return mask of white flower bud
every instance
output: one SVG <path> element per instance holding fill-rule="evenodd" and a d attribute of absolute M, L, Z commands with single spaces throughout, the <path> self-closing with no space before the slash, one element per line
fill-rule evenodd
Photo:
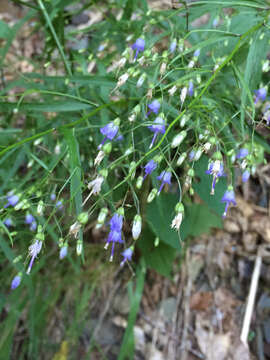
<path fill-rule="evenodd" d="M 194 161 L 200 160 L 198 159 L 200 158 L 202 154 L 202 150 L 200 147 L 195 153 L 194 157 Z"/>
<path fill-rule="evenodd" d="M 206 153 L 207 152 L 211 149 L 212 144 L 209 142 L 208 142 L 203 145 L 203 149 Z"/>
<path fill-rule="evenodd" d="M 165 73 L 167 65 L 167 63 L 163 62 L 161 65 L 160 70 L 160 74 L 163 75 Z"/>
<path fill-rule="evenodd" d="M 98 216 L 97 222 L 100 224 L 104 224 L 106 218 L 108 213 L 108 209 L 106 208 L 102 208 L 100 211 L 99 215 Z"/>
<path fill-rule="evenodd" d="M 143 84 L 146 78 L 146 74 L 142 74 L 138 80 L 136 86 L 138 88 L 140 88 Z"/>
<path fill-rule="evenodd" d="M 61 148 L 60 144 L 58 144 L 55 146 L 54 152 L 57 156 L 58 155 L 61 153 Z"/>
<path fill-rule="evenodd" d="M 120 87 L 125 84 L 129 77 L 129 75 L 130 74 L 126 73 L 122 75 L 121 75 L 118 80 L 116 88 Z"/>
<path fill-rule="evenodd" d="M 134 122 L 136 118 L 136 116 L 133 112 L 128 118 L 128 119 L 130 122 Z"/>
<path fill-rule="evenodd" d="M 185 87 L 181 90 L 180 99 L 181 103 L 183 104 L 186 98 L 187 94 L 187 89 L 188 91 L 187 87 Z"/>
<path fill-rule="evenodd" d="M 183 214 L 182 212 L 178 212 L 174 218 L 171 224 L 171 228 L 174 229 L 179 230 L 181 224 L 183 219 Z"/>
<path fill-rule="evenodd" d="M 169 95 L 172 96 L 174 95 L 177 90 L 177 86 L 175 84 L 173 87 L 168 90 Z"/>
<path fill-rule="evenodd" d="M 121 68 L 125 66 L 127 59 L 124 57 L 120 59 L 118 63 L 118 68 Z"/>
<path fill-rule="evenodd" d="M 153 189 L 152 190 L 148 196 L 147 201 L 147 203 L 149 203 L 153 201 L 157 194 L 158 190 L 155 188 Z"/>
<path fill-rule="evenodd" d="M 177 166 L 181 166 L 185 159 L 186 159 L 187 155 L 185 152 L 183 153 L 182 153 L 178 159 L 176 164 Z"/>
<path fill-rule="evenodd" d="M 262 62 L 262 71 L 264 72 L 268 72 L 270 70 L 269 61 L 268 59 Z"/>
<path fill-rule="evenodd" d="M 186 123 L 189 119 L 189 117 L 188 116 L 184 114 L 181 119 L 180 123 L 180 127 L 184 127 Z"/>
<path fill-rule="evenodd" d="M 178 147 L 182 142 L 186 136 L 187 134 L 187 132 L 186 131 L 182 131 L 174 137 L 171 144 L 171 147 L 174 148 Z"/>
<path fill-rule="evenodd" d="M 82 253 L 82 241 L 78 240 L 77 242 L 76 249 L 77 256 L 80 256 Z"/>
<path fill-rule="evenodd" d="M 37 214 L 41 216 L 43 215 L 44 205 L 44 203 L 41 199 L 38 203 L 37 210 Z"/>
<path fill-rule="evenodd" d="M 104 151 L 100 150 L 98 154 L 94 161 L 94 164 L 95 166 L 100 164 L 103 159 L 105 155 Z"/>
<path fill-rule="evenodd" d="M 137 58 L 137 62 L 142 66 L 144 64 L 145 60 L 145 56 L 141 56 L 138 60 Z"/>
<path fill-rule="evenodd" d="M 137 189 L 141 189 L 143 181 L 143 177 L 141 176 L 140 175 L 137 179 L 136 183 L 136 187 Z"/>
<path fill-rule="evenodd" d="M 34 162 L 34 160 L 32 159 L 28 162 L 27 167 L 27 168 L 31 168 L 33 166 Z"/>
<path fill-rule="evenodd" d="M 188 68 L 193 68 L 195 64 L 195 61 L 193 60 L 191 60 L 188 65 Z"/>
<path fill-rule="evenodd" d="M 141 217 L 140 215 L 136 215 L 133 222 L 132 231 L 132 235 L 134 240 L 137 240 L 139 237 L 141 233 L 142 226 L 142 222 Z"/>

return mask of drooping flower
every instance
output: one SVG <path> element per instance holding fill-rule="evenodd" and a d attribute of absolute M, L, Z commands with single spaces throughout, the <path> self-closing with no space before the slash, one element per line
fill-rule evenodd
<path fill-rule="evenodd" d="M 122 252 L 123 259 L 120 264 L 121 268 L 126 262 L 127 261 L 131 261 L 132 256 L 133 252 L 133 247 L 130 247 L 126 249 Z"/>
<path fill-rule="evenodd" d="M 36 221 L 33 221 L 30 226 L 30 228 L 29 226 L 30 231 L 35 231 L 37 227 L 37 225 Z"/>
<path fill-rule="evenodd" d="M 3 224 L 7 227 L 11 227 L 13 224 L 12 225 L 12 220 L 10 218 L 6 218 L 3 223 L 5 223 Z"/>
<path fill-rule="evenodd" d="M 31 259 L 26 273 L 29 274 L 30 274 L 31 269 L 33 265 L 35 259 L 40 252 L 42 247 L 42 241 L 38 240 L 36 240 L 29 248 L 29 254 L 31 257 Z"/>
<path fill-rule="evenodd" d="M 164 134 L 165 132 L 165 120 L 161 117 L 157 117 L 154 121 L 152 125 L 148 127 L 153 133 L 154 131 L 154 135 L 152 139 L 151 143 L 149 147 L 151 149 L 159 133 Z"/>
<path fill-rule="evenodd" d="M 147 116 L 151 114 L 149 113 L 153 113 L 152 112 L 156 114 L 157 114 L 159 110 L 161 105 L 160 104 L 158 100 L 154 100 L 149 104 L 148 105 L 149 110 L 146 115 Z"/>
<path fill-rule="evenodd" d="M 198 58 L 200 54 L 200 49 L 196 49 L 193 55 L 193 57 Z"/>
<path fill-rule="evenodd" d="M 215 160 L 215 161 L 210 163 L 208 170 L 207 169 L 206 174 L 208 174 L 213 175 L 213 179 L 211 189 L 210 195 L 214 195 L 216 183 L 219 177 L 224 176 L 224 174 L 225 176 L 223 163 L 219 160 Z"/>
<path fill-rule="evenodd" d="M 193 150 L 191 150 L 188 156 L 189 156 L 189 160 L 191 161 L 194 160 L 195 155 L 195 151 Z"/>
<path fill-rule="evenodd" d="M 260 101 L 264 101 L 266 99 L 267 93 L 267 89 L 264 87 L 263 87 L 259 89 L 254 91 L 255 95 L 255 98 L 254 103 L 256 104 Z"/>
<path fill-rule="evenodd" d="M 246 157 L 249 153 L 248 149 L 244 148 L 241 148 L 237 154 L 236 153 L 236 158 L 238 159 L 242 159 Z"/>
<path fill-rule="evenodd" d="M 68 252 L 68 249 L 67 245 L 63 245 L 65 246 L 61 247 L 59 254 L 59 259 L 61 260 L 66 257 Z"/>
<path fill-rule="evenodd" d="M 174 53 L 176 49 L 177 43 L 175 38 L 171 43 L 170 46 L 170 53 Z"/>
<path fill-rule="evenodd" d="M 192 80 L 189 81 L 188 94 L 189 96 L 193 96 L 194 94 L 194 85 Z"/>
<path fill-rule="evenodd" d="M 115 214 L 114 214 L 110 221 L 110 231 L 108 236 L 107 241 L 105 245 L 105 249 L 107 249 L 110 243 L 112 243 L 111 253 L 110 260 L 111 262 L 113 260 L 115 243 L 123 243 L 122 236 L 122 230 L 123 220 L 123 216 L 117 213 Z"/>
<path fill-rule="evenodd" d="M 135 57 L 134 56 L 134 60 L 135 62 L 138 56 L 139 52 L 143 52 L 145 48 L 145 40 L 141 38 L 138 38 L 132 46 L 131 46 L 133 50 L 136 50 Z"/>
<path fill-rule="evenodd" d="M 104 177 L 102 176 L 98 176 L 97 178 L 88 183 L 88 189 L 91 190 L 90 196 L 91 194 L 95 195 L 99 194 L 101 190 L 101 186 L 104 181 Z"/>
<path fill-rule="evenodd" d="M 221 200 L 221 202 L 225 203 L 225 209 L 223 214 L 223 218 L 226 217 L 228 209 L 230 204 L 236 205 L 235 195 L 232 187 L 230 186 L 226 191 L 223 196 Z"/>
<path fill-rule="evenodd" d="M 18 196 L 14 194 L 10 194 L 12 195 L 8 195 L 7 198 L 7 204 L 5 204 L 4 208 L 5 206 L 5 208 L 9 206 L 10 206 L 14 207 L 19 201 L 19 196 Z"/>
<path fill-rule="evenodd" d="M 11 283 L 11 290 L 14 290 L 15 289 L 20 285 L 21 281 L 22 274 L 20 273 L 16 275 L 13 279 Z"/>
<path fill-rule="evenodd" d="M 145 174 L 143 179 L 144 181 L 147 176 L 148 175 L 152 173 L 157 167 L 157 163 L 154 160 L 150 160 L 144 167 L 145 171 Z"/>
<path fill-rule="evenodd" d="M 117 133 L 118 133 L 119 127 L 115 122 L 111 122 L 109 123 L 100 129 L 100 132 L 105 136 L 102 142 L 98 147 L 99 151 L 107 139 L 109 140 L 113 140 Z"/>
<path fill-rule="evenodd" d="M 25 217 L 25 224 L 29 224 L 28 225 L 32 224 L 35 220 L 34 216 L 32 214 L 28 213 L 27 213 Z"/>
<path fill-rule="evenodd" d="M 242 182 L 244 182 L 244 183 L 248 181 L 250 176 L 250 171 L 247 169 L 243 172 L 242 177 Z"/>
<path fill-rule="evenodd" d="M 171 185 L 171 176 L 172 176 L 171 172 L 166 171 L 162 171 L 160 175 L 156 178 L 161 181 L 161 183 L 160 187 L 158 191 L 158 195 L 159 195 L 163 188 L 165 184 Z"/>
<path fill-rule="evenodd" d="M 61 200 L 59 200 L 55 205 L 56 209 L 61 211 L 63 208 L 63 204 Z"/>

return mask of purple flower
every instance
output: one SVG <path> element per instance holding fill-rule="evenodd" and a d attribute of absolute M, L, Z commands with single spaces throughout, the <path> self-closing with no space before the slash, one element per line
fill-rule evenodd
<path fill-rule="evenodd" d="M 122 234 L 123 217 L 122 215 L 115 213 L 117 214 L 114 214 L 110 221 L 110 231 L 108 236 L 107 241 L 105 245 L 105 249 L 107 249 L 110 243 L 112 243 L 112 247 L 111 252 L 110 261 L 112 261 L 114 255 L 114 251 L 115 243 L 123 243 L 122 236 L 121 232 Z"/>
<path fill-rule="evenodd" d="M 158 194 L 159 195 L 163 188 L 165 184 L 171 185 L 171 176 L 172 176 L 171 172 L 162 171 L 160 175 L 156 178 L 161 181 L 162 181 L 159 189 Z"/>
<path fill-rule="evenodd" d="M 59 259 L 61 260 L 66 257 L 68 252 L 68 248 L 67 245 L 63 245 L 65 246 L 61 247 L 59 255 Z"/>
<path fill-rule="evenodd" d="M 233 189 L 230 187 L 224 194 L 221 200 L 221 202 L 226 203 L 225 209 L 223 214 L 223 218 L 226 217 L 229 205 L 231 204 L 236 205 L 235 196 Z"/>
<path fill-rule="evenodd" d="M 132 247 L 126 249 L 122 252 L 122 256 L 124 257 L 120 264 L 121 268 L 124 265 L 127 260 L 130 261 L 131 261 L 132 256 L 133 252 L 133 251 Z"/>
<path fill-rule="evenodd" d="M 11 290 L 13 290 L 17 288 L 20 284 L 21 280 L 21 275 L 19 274 L 15 276 L 12 281 L 11 286 Z"/>
<path fill-rule="evenodd" d="M 266 99 L 267 93 L 267 89 L 264 87 L 263 87 L 259 89 L 254 91 L 255 95 L 255 98 L 254 103 L 256 104 L 260 101 L 264 101 Z"/>
<path fill-rule="evenodd" d="M 27 270 L 27 274 L 30 274 L 31 269 L 33 265 L 35 259 L 41 250 L 42 246 L 42 241 L 36 240 L 29 248 L 29 254 L 31 257 L 31 259 Z"/>
<path fill-rule="evenodd" d="M 219 160 L 217 160 L 215 161 L 210 163 L 209 168 L 206 172 L 206 174 L 214 175 L 213 176 L 213 178 L 211 190 L 210 194 L 213 195 L 214 195 L 215 188 L 216 182 L 219 177 L 225 176 L 223 163 Z"/>
<path fill-rule="evenodd" d="M 55 202 L 56 196 L 53 192 L 50 196 L 50 198 L 53 202 L 54 200 Z"/>
<path fill-rule="evenodd" d="M 25 223 L 28 224 L 32 224 L 35 220 L 34 216 L 33 215 L 28 213 L 27 215 L 26 213 L 25 219 Z"/>
<path fill-rule="evenodd" d="M 195 151 L 193 150 L 191 150 L 189 154 L 189 160 L 192 161 L 194 159 L 195 155 Z"/>
<path fill-rule="evenodd" d="M 136 50 L 136 54 L 135 55 L 134 60 L 135 62 L 137 58 L 139 53 L 140 52 L 144 51 L 145 45 L 145 40 L 141 38 L 138 38 L 132 46 L 131 46 L 133 50 Z"/>
<path fill-rule="evenodd" d="M 149 147 L 151 149 L 155 141 L 157 136 L 159 133 L 164 134 L 165 132 L 165 120 L 163 119 L 164 118 L 158 117 L 154 120 L 153 125 L 152 125 L 148 127 L 153 133 L 154 131 L 154 135 L 152 139 L 151 143 Z"/>
<path fill-rule="evenodd" d="M 195 50 L 195 51 L 193 55 L 193 57 L 199 57 L 200 53 L 200 49 L 199 49 Z"/>
<path fill-rule="evenodd" d="M 149 110 L 148 113 L 145 115 L 147 116 L 152 112 L 156 114 L 157 114 L 160 108 L 160 104 L 158 100 L 154 100 L 149 104 L 148 105 Z"/>
<path fill-rule="evenodd" d="M 6 227 L 11 227 L 12 225 L 12 220 L 10 218 L 6 218 L 3 223 L 4 223 Z"/>
<path fill-rule="evenodd" d="M 194 85 L 192 80 L 189 81 L 188 94 L 189 96 L 193 96 L 194 94 Z"/>
<path fill-rule="evenodd" d="M 170 53 L 174 53 L 176 49 L 177 44 L 175 40 L 170 44 Z"/>
<path fill-rule="evenodd" d="M 101 148 L 107 139 L 111 140 L 115 137 L 118 132 L 119 128 L 120 127 L 113 122 L 111 122 L 109 123 L 100 129 L 100 132 L 105 136 L 102 142 L 98 147 L 98 149 L 102 149 Z"/>
<path fill-rule="evenodd" d="M 242 159 L 246 157 L 249 153 L 248 149 L 244 148 L 241 148 L 237 154 L 236 157 L 238 159 Z"/>
<path fill-rule="evenodd" d="M 244 182 L 244 183 L 248 181 L 250 176 L 250 171 L 249 170 L 245 170 L 242 175 L 242 182 Z"/>
<path fill-rule="evenodd" d="M 58 210 L 62 210 L 63 209 L 63 205 L 61 200 L 59 200 L 55 205 L 56 209 Z"/>
<path fill-rule="evenodd" d="M 18 202 L 19 201 L 19 197 L 16 195 L 8 195 L 7 198 L 7 204 L 4 206 L 5 208 L 9 206 L 13 206 L 14 207 Z"/>
<path fill-rule="evenodd" d="M 36 221 L 33 221 L 30 226 L 29 228 L 31 231 L 35 231 L 37 227 L 37 225 Z"/>
<path fill-rule="evenodd" d="M 143 180 L 145 180 L 145 178 L 155 170 L 157 166 L 157 164 L 154 160 L 150 160 L 144 167 L 145 171 L 145 174 Z"/>

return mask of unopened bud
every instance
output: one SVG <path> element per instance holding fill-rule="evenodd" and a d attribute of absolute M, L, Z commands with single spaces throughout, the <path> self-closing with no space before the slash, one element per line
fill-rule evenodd
<path fill-rule="evenodd" d="M 106 218 L 108 213 L 108 209 L 106 208 L 102 208 L 99 213 L 97 221 L 100 224 L 104 224 Z"/>
<path fill-rule="evenodd" d="M 177 90 L 177 86 L 175 84 L 173 87 L 168 90 L 169 95 L 172 96 L 174 95 Z"/>
<path fill-rule="evenodd" d="M 136 87 L 139 88 L 142 86 L 146 78 L 146 74 L 145 73 L 141 75 L 137 82 Z"/>
<path fill-rule="evenodd" d="M 96 157 L 94 161 L 94 164 L 95 166 L 100 164 L 104 157 L 105 157 L 105 153 L 102 149 L 101 151 L 99 151 L 97 156 Z"/>
<path fill-rule="evenodd" d="M 195 161 L 199 160 L 201 156 L 203 151 L 202 150 L 200 147 L 195 153 L 194 157 L 194 161 Z"/>
<path fill-rule="evenodd" d="M 147 198 L 147 203 L 151 203 L 153 201 L 157 194 L 158 191 L 155 187 L 154 190 L 153 188 Z"/>
<path fill-rule="evenodd" d="M 107 142 L 107 143 L 103 145 L 103 149 L 104 153 L 108 155 L 108 153 L 109 155 L 112 149 L 112 144 L 111 142 Z"/>
<path fill-rule="evenodd" d="M 82 252 L 83 245 L 81 240 L 79 240 L 77 241 L 76 250 L 77 256 L 79 256 L 83 253 Z"/>
<path fill-rule="evenodd" d="M 180 123 L 180 127 L 184 127 L 188 120 L 189 120 L 189 116 L 188 116 L 184 114 L 181 119 Z"/>
<path fill-rule="evenodd" d="M 196 61 L 192 60 L 188 63 L 188 67 L 189 69 L 194 67 L 195 63 L 195 62 Z"/>
<path fill-rule="evenodd" d="M 77 218 L 77 220 L 78 220 L 80 224 L 85 225 L 88 221 L 88 214 L 87 212 L 83 212 L 79 214 Z"/>
<path fill-rule="evenodd" d="M 136 187 L 137 189 L 141 189 L 143 182 L 143 177 L 141 176 L 140 175 L 137 179 L 136 183 Z"/>
<path fill-rule="evenodd" d="M 187 132 L 186 131 L 182 131 L 174 137 L 171 144 L 171 147 L 174 148 L 178 147 L 180 145 L 187 135 Z"/>
<path fill-rule="evenodd" d="M 134 240 L 137 240 L 139 237 L 141 232 L 142 226 L 142 220 L 140 215 L 136 215 L 133 222 L 132 231 L 132 235 Z"/>
<path fill-rule="evenodd" d="M 44 203 L 41 199 L 38 203 L 37 210 L 37 214 L 41 216 L 43 215 L 44 205 Z"/>
<path fill-rule="evenodd" d="M 181 91 L 180 98 L 181 103 L 183 104 L 186 98 L 188 89 L 186 88 L 188 87 L 184 87 Z"/>
<path fill-rule="evenodd" d="M 185 152 L 183 153 L 182 153 L 178 159 L 176 164 L 178 165 L 176 166 L 181 166 L 184 161 L 185 160 L 187 156 L 186 152 Z"/>
<path fill-rule="evenodd" d="M 160 70 L 160 74 L 163 75 L 164 74 L 166 70 L 167 64 L 168 63 L 164 62 L 161 64 Z"/>
<path fill-rule="evenodd" d="M 134 161 L 132 161 L 129 166 L 130 168 L 131 177 L 130 175 L 131 180 L 133 180 L 135 176 L 136 172 L 136 162 Z"/>

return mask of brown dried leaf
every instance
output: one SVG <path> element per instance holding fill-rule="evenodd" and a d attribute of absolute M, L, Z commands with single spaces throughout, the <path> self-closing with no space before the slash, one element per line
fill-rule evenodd
<path fill-rule="evenodd" d="M 190 303 L 190 309 L 193 310 L 200 311 L 204 311 L 206 310 L 213 305 L 213 293 L 211 292 L 197 292 L 191 296 Z"/>

